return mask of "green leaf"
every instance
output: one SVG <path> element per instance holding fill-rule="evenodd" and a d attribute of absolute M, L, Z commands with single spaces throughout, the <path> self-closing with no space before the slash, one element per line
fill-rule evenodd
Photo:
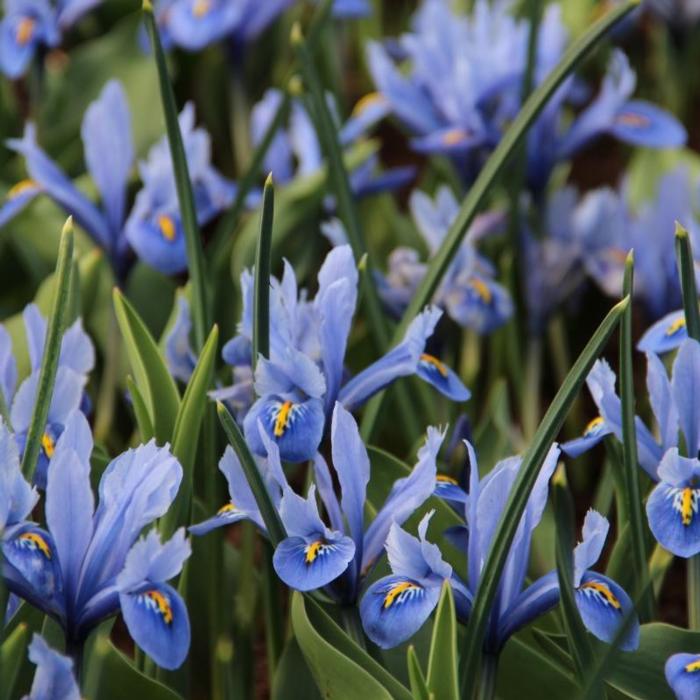
<path fill-rule="evenodd" d="M 208 399 L 207 393 L 212 384 L 216 362 L 218 346 L 218 328 L 215 324 L 204 346 L 189 382 L 178 412 L 172 438 L 172 452 L 178 459 L 183 469 L 183 479 L 175 501 L 164 518 L 162 532 L 165 537 L 170 536 L 179 526 L 188 524 L 193 486 L 193 472 L 198 443 Z"/>
<path fill-rule="evenodd" d="M 56 269 L 56 289 L 51 313 L 49 317 L 35 402 L 31 421 L 27 435 L 22 463 L 22 470 L 27 480 L 32 481 L 41 446 L 41 438 L 45 430 L 57 372 L 62 340 L 67 321 L 68 309 L 71 293 L 73 270 L 73 259 L 74 237 L 72 217 L 69 217 L 62 230 Z"/>
<path fill-rule="evenodd" d="M 473 605 L 468 625 L 462 663 L 465 682 L 472 682 L 475 676 L 491 608 L 512 541 L 544 459 L 550 447 L 560 430 L 567 414 L 594 361 L 599 355 L 629 302 L 626 298 L 613 307 L 587 344 L 558 391 L 535 434 L 531 445 L 525 454 L 494 536 L 488 557 L 483 568 L 479 587 Z"/>
<path fill-rule="evenodd" d="M 217 412 L 229 442 L 234 449 L 240 461 L 248 483 L 255 498 L 263 521 L 268 532 L 270 541 L 275 548 L 281 541 L 287 537 L 286 531 L 277 510 L 271 500 L 263 479 L 255 461 L 238 426 L 226 407 L 221 402 L 217 402 Z"/>
<path fill-rule="evenodd" d="M 665 661 L 674 653 L 697 651 L 700 647 L 700 633 L 660 623 L 653 623 L 641 626 L 640 647 L 636 652 L 619 652 L 608 679 L 608 684 L 634 698 L 645 700 L 652 698 L 656 700 L 673 700 L 674 695 L 667 683 L 664 674 Z"/>
<path fill-rule="evenodd" d="M 18 695 L 14 692 L 20 668 L 26 656 L 30 630 L 26 624 L 20 623 L 5 640 L 0 647 L 0 683 L 0 700 L 10 700 Z"/>
<path fill-rule="evenodd" d="M 291 615 L 294 634 L 315 679 L 322 696 L 339 700 L 356 700 L 361 697 L 380 700 L 411 700 L 411 694 L 353 641 L 312 601 L 295 591 L 292 598 Z M 309 611 L 313 611 L 314 622 Z M 323 626 L 323 634 L 318 629 Z"/>
<path fill-rule="evenodd" d="M 409 646 L 407 650 L 407 662 L 409 679 L 414 700 L 431 700 L 431 695 L 429 690 L 418 658 L 414 646 Z"/>
<path fill-rule="evenodd" d="M 143 7 L 145 20 L 153 47 L 158 73 L 162 105 L 173 167 L 181 217 L 185 238 L 189 274 L 192 285 L 192 315 L 196 350 L 201 350 L 204 345 L 210 325 L 208 307 L 205 264 L 193 193 L 186 156 L 179 124 L 175 97 L 169 77 L 164 53 L 150 0 L 145 0 Z"/>
<path fill-rule="evenodd" d="M 599 42 L 604 35 L 638 5 L 638 0 L 630 0 L 608 13 L 597 22 L 581 37 L 571 45 L 558 65 L 528 98 L 519 113 L 482 169 L 461 206 L 458 214 L 438 250 L 432 257 L 425 275 L 416 291 L 395 332 L 394 341 L 399 342 L 412 320 L 433 297 L 448 267 L 452 261 L 470 226 L 490 191 L 521 144 L 531 126 L 564 80 L 579 66 L 587 55 Z M 366 441 L 370 439 L 378 415 L 383 394 L 379 394 L 368 404 L 362 424 L 362 434 Z"/>
<path fill-rule="evenodd" d="M 443 585 L 441 594 L 436 613 L 429 657 L 427 681 L 428 687 L 435 697 L 447 700 L 459 700 L 457 661 L 457 633 L 456 614 L 451 585 L 446 581 Z"/>
<path fill-rule="evenodd" d="M 124 698 L 156 700 L 182 700 L 181 696 L 169 688 L 139 672 L 125 656 L 115 648 L 106 636 L 101 636 L 95 641 L 94 650 L 90 657 L 90 664 L 97 664 L 100 668 L 98 687 L 94 695 L 86 700 L 124 700 Z"/>
<path fill-rule="evenodd" d="M 154 339 L 136 311 L 120 291 L 115 288 L 113 295 L 114 306 L 117 319 L 124 341 L 130 365 L 132 369 L 135 383 L 139 390 L 151 421 L 156 439 L 161 445 L 171 439 L 180 407 L 180 397 L 175 383 L 165 363 Z"/>
<path fill-rule="evenodd" d="M 264 186 L 261 222 L 257 249 L 255 271 L 255 284 L 253 308 L 253 367 L 254 369 L 258 358 L 261 354 L 264 358 L 269 358 L 270 320 L 270 308 L 271 246 L 274 216 L 274 188 L 271 174 L 267 179 Z"/>
<path fill-rule="evenodd" d="M 627 509 L 635 574 L 635 590 L 639 592 L 645 590 L 649 592 L 641 601 L 641 613 L 643 621 L 653 617 L 653 598 L 651 589 L 646 586 L 648 575 L 646 543 L 646 519 L 644 515 L 639 482 L 639 471 L 635 422 L 636 409 L 635 403 L 633 362 L 632 317 L 634 278 L 634 255 L 631 251 L 626 259 L 623 287 L 623 295 L 631 300 L 621 319 L 621 333 L 620 350 L 622 419 L 623 437 L 623 477 L 626 491 L 622 497 L 627 499 Z M 695 307 L 697 312 L 697 301 Z"/>
<path fill-rule="evenodd" d="M 339 140 L 337 126 L 330 111 L 319 75 L 315 66 L 309 46 L 303 39 L 299 26 L 295 25 L 292 35 L 292 42 L 297 50 L 304 79 L 310 91 L 310 111 L 328 163 L 330 180 L 336 197 L 339 216 L 343 223 L 356 260 L 365 259 L 366 273 L 363 277 L 364 285 L 363 301 L 365 305 L 369 323 L 377 348 L 382 352 L 388 347 L 389 337 L 385 316 L 375 284 L 373 257 L 366 244 L 351 189 L 349 176 L 344 164 L 342 150 Z"/>
<path fill-rule="evenodd" d="M 151 419 L 143 397 L 136 384 L 131 376 L 127 376 L 126 382 L 129 393 L 134 414 L 142 442 L 145 443 L 151 440 L 154 436 L 154 431 Z"/>
<path fill-rule="evenodd" d="M 286 644 L 277 667 L 271 693 L 271 700 L 297 700 L 302 697 L 306 700 L 322 700 L 318 689 L 295 638 L 293 636 Z"/>
<path fill-rule="evenodd" d="M 695 266 L 688 231 L 677 222 L 675 235 L 676 245 L 676 253 L 680 278 L 688 336 L 700 342 L 700 312 L 698 308 L 698 298 L 695 279 Z"/>

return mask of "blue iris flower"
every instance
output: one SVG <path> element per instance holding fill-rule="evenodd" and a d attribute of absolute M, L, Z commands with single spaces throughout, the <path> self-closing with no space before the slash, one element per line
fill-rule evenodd
<path fill-rule="evenodd" d="M 698 514 L 700 502 L 700 422 L 697 399 L 700 394 L 700 343 L 687 338 L 680 346 L 669 377 L 661 360 L 653 353 L 647 354 L 647 385 L 651 407 L 658 427 L 659 441 L 655 439 L 648 427 L 637 416 L 636 428 L 639 463 L 656 484 L 647 502 L 646 510 L 650 529 L 659 543 L 666 549 L 678 556 L 688 558 L 700 552 L 700 518 Z M 562 447 L 565 452 L 574 456 L 593 446 L 607 434 L 613 433 L 618 440 L 622 441 L 622 423 L 621 402 L 615 391 L 616 376 L 606 363 L 598 360 L 587 379 L 589 389 L 600 413 L 595 433 L 575 442 L 573 452 L 569 442 Z M 679 452 L 681 448 L 679 433 L 683 436 L 686 457 Z"/>
<path fill-rule="evenodd" d="M 55 5 L 47 0 L 5 0 L 5 16 L 0 22 L 0 71 L 12 79 L 17 79 L 23 75 L 34 55 L 42 48 L 50 49 L 56 47 L 60 42 L 62 33 L 75 23 L 88 11 L 102 0 L 59 0 Z"/>
<path fill-rule="evenodd" d="M 348 604 L 355 601 L 363 578 L 374 566 L 379 558 L 392 523 L 402 524 L 427 500 L 435 488 L 437 455 L 444 438 L 444 432 L 429 427 L 425 445 L 419 450 L 417 463 L 408 477 L 397 480 L 371 523 L 365 525 L 364 511 L 370 472 L 369 458 L 354 417 L 337 403 L 332 415 L 331 436 L 332 463 L 340 488 L 341 498 L 336 497 L 333 476 L 324 458 L 317 452 L 314 458 L 314 472 L 316 481 L 305 498 L 295 493 L 288 484 L 280 463 L 280 449 L 258 422 L 259 437 L 266 451 L 266 460 L 262 460 L 264 478 L 288 535 L 276 548 L 273 559 L 275 570 L 283 581 L 292 588 L 305 591 L 323 588 L 335 599 Z M 251 520 L 264 530 L 260 515 L 239 463 L 232 451 L 227 450 L 219 467 L 228 479 L 231 501 L 212 518 L 189 529 L 195 534 L 203 534 L 214 528 L 244 519 Z M 317 490 L 329 519 L 330 527 L 325 524 L 319 513 L 316 497 Z"/>
<path fill-rule="evenodd" d="M 494 279 L 495 270 L 490 262 L 476 251 L 475 244 L 482 238 L 500 227 L 504 217 L 496 211 L 477 218 L 450 264 L 432 301 L 444 309 L 449 316 L 462 327 L 474 329 L 479 333 L 489 333 L 503 325 L 512 315 L 513 305 L 508 291 Z M 459 204 L 448 187 L 442 186 L 432 200 L 425 192 L 415 191 L 411 194 L 410 205 L 413 218 L 424 240 L 430 256 L 435 255 L 459 212 Z M 416 251 L 406 248 L 398 248 L 390 255 L 388 273 L 381 281 L 379 289 L 383 300 L 395 315 L 401 315 L 410 302 L 426 271 L 426 265 L 420 261 Z"/>
<path fill-rule="evenodd" d="M 278 130 L 264 159 L 263 167 L 264 173 L 271 173 L 277 182 L 284 184 L 296 177 L 305 177 L 319 172 L 324 164 L 322 148 L 310 115 L 300 100 L 293 100 L 288 127 Z M 380 172 L 378 156 L 372 155 L 350 173 L 350 185 L 355 196 L 360 197 L 402 187 L 413 179 L 416 170 L 411 167 L 400 167 Z M 276 89 L 269 89 L 251 111 L 251 139 L 255 146 L 261 141 L 282 100 L 282 93 Z M 365 134 L 360 122 L 352 118 L 342 126 L 338 118 L 336 105 L 329 95 L 330 110 L 337 123 L 341 145 L 346 148 L 351 147 Z M 333 209 L 333 203 L 329 198 L 327 205 Z"/>
<path fill-rule="evenodd" d="M 467 183 L 474 178 L 488 153 L 496 146 L 521 105 L 521 93 L 527 59 L 529 26 L 525 20 L 516 19 L 512 13 L 513 3 L 507 0 L 490 3 L 486 0 L 478 0 L 470 16 L 456 15 L 445 0 L 425 0 L 415 15 L 412 32 L 399 39 L 399 66 L 385 47 L 377 43 L 369 44 L 369 67 L 381 98 L 366 101 L 367 112 L 356 116 L 366 125 L 392 113 L 413 135 L 412 147 L 419 152 L 444 154 L 451 156 Z M 528 142 L 528 178 L 533 191 L 543 190 L 556 163 L 571 156 L 597 136 L 606 133 L 629 143 L 651 147 L 676 147 L 686 142 L 686 132 L 680 123 L 664 111 L 646 102 L 630 99 L 635 86 L 635 76 L 623 54 L 619 51 L 614 54 L 600 93 L 566 130 L 563 107 L 578 101 L 580 91 L 575 80 L 569 80 L 561 87 L 536 123 Z M 541 25 L 535 68 L 535 82 L 540 83 L 560 60 L 568 41 L 559 6 L 555 4 L 547 6 Z"/>
<path fill-rule="evenodd" d="M 392 529 L 386 544 L 392 574 L 377 581 L 368 588 L 361 602 L 360 611 L 366 633 L 381 648 L 390 648 L 404 642 L 419 630 L 437 604 L 442 584 L 447 580 L 453 588 L 458 614 L 463 621 L 468 617 L 494 533 L 520 466 L 520 457 L 500 461 L 490 474 L 480 481 L 474 451 L 467 442 L 471 465 L 469 493 L 464 495 L 466 526 L 448 531 L 451 541 L 467 550 L 468 578 L 464 582 L 442 559 L 438 547 L 426 539 L 429 515 L 420 523 L 418 540 L 398 527 Z M 550 572 L 524 588 L 528 564 L 532 533 L 540 521 L 547 499 L 549 480 L 556 466 L 559 450 L 555 445 L 547 456 L 529 499 L 506 562 L 494 605 L 485 645 L 487 651 L 497 653 L 514 633 L 555 606 L 560 598 L 557 571 Z M 612 642 L 627 613 L 633 611 L 631 600 L 615 582 L 590 570 L 600 556 L 608 531 L 607 519 L 591 510 L 584 521 L 583 540 L 575 549 L 573 580 L 576 602 L 585 625 L 595 636 L 604 641 Z M 639 626 L 637 622 L 629 631 L 620 647 L 626 650 L 636 649 L 639 639 Z"/>
<path fill-rule="evenodd" d="M 28 123 L 23 139 L 12 139 L 7 142 L 9 147 L 24 156 L 30 177 L 11 189 L 0 211 L 0 225 L 6 223 L 39 194 L 45 193 L 75 219 L 108 255 L 120 278 L 127 269 L 129 246 L 148 264 L 167 275 L 182 272 L 187 266 L 185 243 L 170 152 L 165 138 L 151 148 L 147 161 L 138 164 L 143 186 L 127 219 L 127 187 L 134 164 L 134 150 L 131 131 L 131 117 L 125 91 L 118 81 L 110 81 L 84 114 L 81 132 L 88 171 L 100 194 L 100 208 L 83 194 L 37 144 L 35 126 Z M 211 164 L 211 144 L 209 135 L 203 129 L 195 128 L 194 106 L 188 102 L 180 115 L 180 125 L 193 187 L 199 223 L 204 225 L 230 204 L 235 194 L 235 185 L 221 176 Z"/>
<path fill-rule="evenodd" d="M 307 300 L 305 292 L 299 293 L 293 269 L 287 262 L 281 282 L 271 277 L 270 328 L 270 359 L 260 358 L 255 371 L 255 392 L 259 397 L 246 413 L 243 425 L 249 445 L 257 455 L 267 454 L 256 425 L 260 419 L 269 438 L 278 443 L 284 461 L 300 462 L 312 458 L 323 436 L 327 420 L 337 400 L 350 411 L 399 378 L 416 374 L 454 401 L 466 401 L 471 394 L 455 373 L 438 359 L 426 353 L 425 347 L 441 315 L 440 309 L 430 307 L 416 317 L 409 327 L 402 342 L 354 377 L 347 379 L 344 364 L 345 354 L 357 301 L 358 273 L 350 246 L 335 247 L 328 255 L 319 272 L 319 289 L 313 301 Z M 247 271 L 242 274 L 243 311 L 237 334 L 223 349 L 224 360 L 232 366 L 251 366 L 252 344 L 253 274 Z M 215 392 L 214 398 L 226 401 L 233 395 L 240 398 L 240 385 Z"/>
<path fill-rule="evenodd" d="M 101 621 L 121 611 L 132 638 L 158 665 L 172 670 L 185 660 L 190 640 L 189 620 L 183 600 L 167 582 L 179 573 L 191 550 L 182 530 L 177 531 L 170 540 L 162 545 L 155 530 L 139 541 L 141 531 L 166 513 L 178 490 L 183 470 L 167 447 L 158 448 L 153 441 L 121 454 L 108 465 L 100 481 L 97 509 L 90 482 L 90 456 L 93 444 L 89 426 L 81 411 L 72 413 L 56 446 L 48 472 L 45 506 L 47 530 L 26 519 L 36 498 L 19 474 L 19 459 L 12 436 L 4 426 L 0 426 L 0 445 L 5 456 L 1 464 L 19 495 L 7 511 L 11 514 L 2 534 L 3 576 L 8 590 L 54 618 L 63 627 L 68 648 L 82 645 L 93 628 Z"/>
<path fill-rule="evenodd" d="M 669 313 L 660 319 L 647 329 L 638 342 L 637 349 L 646 353 L 664 354 L 678 348 L 688 337 L 684 310 L 680 309 Z"/>
<path fill-rule="evenodd" d="M 37 667 L 29 694 L 23 700 L 81 700 L 80 690 L 74 675 L 73 663 L 71 659 L 50 648 L 42 636 L 35 633 L 28 648 L 29 658 Z"/>
<path fill-rule="evenodd" d="M 695 700 L 700 694 L 700 654 L 682 653 L 672 654 L 666 662 L 665 667 L 665 675 L 666 679 L 676 696 L 677 700 Z"/>
<path fill-rule="evenodd" d="M 175 45 L 190 51 L 198 51 L 213 43 L 226 39 L 238 44 L 245 44 L 254 40 L 286 9 L 293 4 L 295 0 L 205 0 L 161 0 L 156 6 L 156 16 L 164 36 L 164 45 L 169 46 Z M 370 8 L 367 0 L 335 0 L 333 11 L 335 16 L 341 18 L 352 18 L 363 17 L 369 14 Z"/>
<path fill-rule="evenodd" d="M 88 410 L 89 400 L 84 392 L 87 376 L 94 366 L 95 356 L 93 344 L 83 328 L 79 318 L 66 332 L 62 340 L 55 385 L 50 404 L 46 427 L 41 439 L 41 447 L 34 477 L 36 485 L 45 489 L 48 464 L 69 415 L 79 408 Z M 33 415 L 46 334 L 46 322 L 35 304 L 30 304 L 24 310 L 23 317 L 30 363 L 30 375 L 17 387 L 17 367 L 10 336 L 6 329 L 0 323 L 0 393 L 9 413 L 12 428 L 15 433 L 17 442 L 22 452 Z"/>

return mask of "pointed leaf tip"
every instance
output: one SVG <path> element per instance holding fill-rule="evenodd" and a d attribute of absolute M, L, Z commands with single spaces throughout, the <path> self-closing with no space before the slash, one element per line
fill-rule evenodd
<path fill-rule="evenodd" d="M 675 223 L 675 234 L 676 238 L 688 238 L 688 231 L 680 222 L 676 220 Z"/>
<path fill-rule="evenodd" d="M 142 10 L 145 12 L 153 13 L 153 6 L 150 0 L 143 0 L 142 5 Z"/>
<path fill-rule="evenodd" d="M 303 32 L 301 26 L 299 22 L 295 22 L 292 27 L 290 34 L 290 41 L 292 45 L 296 47 L 302 44 L 304 40 Z"/>

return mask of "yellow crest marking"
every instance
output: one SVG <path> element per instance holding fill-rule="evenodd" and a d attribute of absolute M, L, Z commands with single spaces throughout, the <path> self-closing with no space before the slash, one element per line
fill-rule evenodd
<path fill-rule="evenodd" d="M 211 4 L 210 0 L 196 0 L 193 7 L 193 15 L 197 18 L 201 18 L 208 14 L 211 9 Z"/>
<path fill-rule="evenodd" d="M 441 140 L 444 146 L 454 146 L 458 144 L 462 141 L 467 137 L 467 133 L 462 129 L 457 128 L 448 131 L 444 133 Z"/>
<path fill-rule="evenodd" d="M 47 458 L 51 459 L 55 451 L 55 442 L 51 436 L 47 433 L 44 433 L 41 438 L 41 446 Z"/>
<path fill-rule="evenodd" d="M 317 558 L 323 546 L 323 542 L 321 540 L 317 540 L 306 546 L 305 551 L 305 560 L 307 564 L 312 564 Z"/>
<path fill-rule="evenodd" d="M 18 538 L 19 540 L 30 543 L 43 554 L 49 561 L 52 557 L 51 550 L 46 541 L 40 534 L 32 532 L 28 532 L 21 534 Z"/>
<path fill-rule="evenodd" d="M 604 424 L 604 420 L 600 415 L 590 421 L 586 426 L 583 433 L 584 436 L 588 436 L 590 435 L 601 426 Z"/>
<path fill-rule="evenodd" d="M 422 353 L 420 357 L 420 361 L 429 365 L 433 367 L 446 379 L 448 375 L 448 370 L 445 364 L 435 357 L 431 355 L 426 353 Z"/>
<path fill-rule="evenodd" d="M 458 481 L 455 479 L 449 476 L 442 474 L 438 474 L 436 478 L 437 481 L 442 483 L 446 483 L 454 485 L 458 485 Z"/>
<path fill-rule="evenodd" d="M 688 526 L 691 524 L 693 516 L 693 489 L 689 488 L 684 488 L 681 493 L 680 504 L 680 512 L 683 525 Z"/>
<path fill-rule="evenodd" d="M 392 586 L 385 596 L 383 605 L 384 609 L 387 609 L 393 605 L 398 597 L 404 592 L 414 590 L 419 590 L 419 586 L 413 583 L 407 581 L 403 581 Z"/>
<path fill-rule="evenodd" d="M 293 401 L 285 401 L 281 406 L 275 420 L 273 432 L 274 436 L 278 438 L 283 436 L 289 424 L 293 407 Z"/>
<path fill-rule="evenodd" d="M 26 191 L 34 188 L 38 185 L 31 179 L 27 178 L 22 180 L 18 182 L 8 191 L 6 196 L 8 200 L 14 199 Z"/>
<path fill-rule="evenodd" d="M 686 327 L 686 321 L 684 315 L 671 323 L 668 327 L 665 332 L 666 336 L 672 336 L 682 329 Z"/>
<path fill-rule="evenodd" d="M 228 514 L 236 510 L 234 503 L 230 502 L 221 507 L 217 512 L 217 515 L 220 516 Z"/>
<path fill-rule="evenodd" d="M 700 659 L 699 659 L 686 665 L 684 670 L 689 673 L 700 671 Z"/>
<path fill-rule="evenodd" d="M 616 119 L 617 123 L 635 128 L 644 127 L 648 126 L 650 122 L 648 118 L 642 115 L 629 113 L 621 113 Z"/>
<path fill-rule="evenodd" d="M 621 609 L 621 605 L 619 601 L 611 591 L 607 585 L 601 582 L 595 581 L 590 581 L 581 585 L 580 589 L 586 589 L 594 591 L 605 599 L 607 603 L 614 608 L 619 610 Z"/>
<path fill-rule="evenodd" d="M 158 216 L 158 226 L 161 233 L 165 239 L 171 242 L 175 239 L 176 233 L 176 227 L 172 216 L 162 214 Z"/>
<path fill-rule="evenodd" d="M 30 42 L 33 38 L 36 25 L 36 21 L 32 18 L 28 17 L 24 17 L 18 24 L 16 32 L 16 41 L 22 46 L 24 46 Z"/>
<path fill-rule="evenodd" d="M 477 278 L 473 278 L 469 280 L 469 285 L 486 304 L 490 304 L 493 298 L 492 293 L 488 286 L 481 280 Z"/>
<path fill-rule="evenodd" d="M 169 625 L 173 622 L 173 615 L 172 608 L 168 600 L 164 594 L 157 590 L 149 590 L 145 594 L 155 605 L 159 614 L 160 614 L 166 624 Z"/>
<path fill-rule="evenodd" d="M 375 91 L 367 94 L 358 100 L 352 111 L 352 116 L 355 117 L 359 115 L 372 106 L 383 101 L 385 99 L 381 93 Z"/>

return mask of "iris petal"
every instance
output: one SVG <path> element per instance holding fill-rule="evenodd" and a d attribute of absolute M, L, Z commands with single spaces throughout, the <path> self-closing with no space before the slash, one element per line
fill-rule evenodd
<path fill-rule="evenodd" d="M 134 641 L 160 666 L 167 669 L 177 669 L 184 661 L 190 646 L 190 624 L 186 608 L 178 593 L 169 584 L 156 584 L 133 593 L 121 593 L 120 598 L 121 608 L 125 622 Z"/>
<path fill-rule="evenodd" d="M 273 566 L 280 577 L 289 587 L 302 591 L 314 590 L 329 584 L 345 571 L 355 555 L 355 544 L 349 537 L 340 536 L 334 539 L 293 537 L 283 540 L 276 549 L 273 558 Z"/>
<path fill-rule="evenodd" d="M 394 647 L 410 638 L 420 629 L 436 606 L 440 596 L 440 585 L 429 585 L 410 578 L 399 576 L 390 576 L 381 579 L 370 586 L 363 597 L 360 606 L 360 613 L 364 629 L 369 638 L 380 647 L 386 649 Z"/>
<path fill-rule="evenodd" d="M 696 700 L 700 695 L 700 655 L 696 654 L 681 653 L 670 656 L 665 665 L 665 676 L 669 685 L 673 690 L 678 700 Z"/>
<path fill-rule="evenodd" d="M 700 552 L 700 517 L 698 517 L 698 508 L 700 504 L 700 489 L 678 486 L 673 486 L 662 481 L 653 490 L 648 500 L 646 509 L 650 528 L 654 536 L 663 547 L 678 556 L 688 558 Z"/>
<path fill-rule="evenodd" d="M 430 384 L 447 397 L 454 401 L 466 401 L 471 397 L 471 393 L 453 370 L 448 367 L 439 360 L 431 355 L 423 352 L 417 366 L 416 373 L 419 377 Z"/>

